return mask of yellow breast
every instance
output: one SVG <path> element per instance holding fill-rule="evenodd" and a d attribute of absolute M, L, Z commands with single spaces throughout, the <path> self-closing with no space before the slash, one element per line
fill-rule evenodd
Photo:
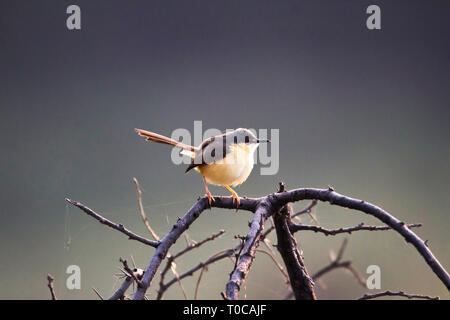
<path fill-rule="evenodd" d="M 235 186 L 244 182 L 250 174 L 253 168 L 253 156 L 254 152 L 258 146 L 258 144 L 249 145 L 247 144 L 238 144 L 230 146 L 230 151 L 225 158 L 212 163 L 199 166 L 195 168 L 201 175 L 205 177 L 209 184 Z"/>

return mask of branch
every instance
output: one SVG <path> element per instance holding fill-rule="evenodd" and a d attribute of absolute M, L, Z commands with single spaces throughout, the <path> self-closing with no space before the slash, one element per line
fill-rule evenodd
<path fill-rule="evenodd" d="M 292 214 L 291 213 L 291 218 L 294 218 L 298 216 L 299 215 L 306 213 L 311 213 L 312 208 L 317 205 L 318 201 L 317 200 L 313 200 L 308 206 L 296 213 Z M 261 236 L 261 240 L 266 238 L 275 228 L 272 224 Z"/>
<path fill-rule="evenodd" d="M 161 300 L 163 293 L 167 290 L 167 286 L 164 283 L 165 276 L 169 269 L 173 268 L 175 259 L 192 250 L 199 247 L 205 243 L 211 241 L 215 240 L 217 238 L 225 232 L 224 230 L 220 230 L 219 232 L 197 243 L 192 244 L 188 244 L 185 249 L 182 250 L 176 254 L 172 256 L 167 255 L 168 257 L 165 267 L 161 273 L 160 280 L 160 284 L 159 282 L 160 287 L 158 291 L 157 300 Z M 181 279 L 178 273 L 174 273 L 176 280 L 180 281 Z"/>
<path fill-rule="evenodd" d="M 142 281 L 143 286 L 137 289 L 133 299 L 141 300 L 144 299 L 145 293 L 155 275 L 156 271 L 159 267 L 162 261 L 166 256 L 169 249 L 176 241 L 180 237 L 182 233 L 188 229 L 191 224 L 195 221 L 206 208 L 210 208 L 209 203 L 207 198 L 203 197 L 181 218 L 177 222 L 160 242 L 147 268 Z M 212 204 L 213 207 L 233 209 L 233 199 L 230 197 L 224 197 L 216 196 L 215 200 Z M 256 199 L 245 198 L 241 200 L 239 209 L 253 211 L 260 200 Z"/>
<path fill-rule="evenodd" d="M 128 274 L 128 275 L 132 277 L 133 280 L 137 283 L 138 287 L 141 287 L 143 285 L 138 277 L 137 273 L 138 269 L 136 268 L 132 270 L 129 267 L 127 261 L 120 258 L 119 261 L 123 264 L 124 268 L 124 269 Z"/>
<path fill-rule="evenodd" d="M 286 272 L 283 267 L 278 261 L 275 256 L 272 252 L 261 249 L 257 249 L 256 252 L 261 253 L 263 253 L 269 257 L 274 263 L 280 272 L 284 277 L 286 279 L 286 283 L 288 284 L 290 283 L 289 276 Z"/>
<path fill-rule="evenodd" d="M 433 297 L 424 295 L 416 294 L 408 294 L 402 291 L 396 292 L 386 291 L 374 294 L 366 294 L 362 297 L 357 300 L 367 300 L 376 298 L 384 296 L 396 296 L 405 297 L 409 299 L 418 298 L 418 299 L 435 300 L 439 300 L 441 299 L 437 296 L 438 297 Z"/>
<path fill-rule="evenodd" d="M 134 277 L 140 280 L 144 274 L 144 270 L 138 268 L 138 269 L 132 272 L 133 276 L 129 275 L 126 276 L 124 281 L 120 287 L 114 293 L 109 299 L 110 300 L 123 300 L 125 296 L 125 294 L 127 290 L 133 282 L 133 277 Z"/>
<path fill-rule="evenodd" d="M 225 230 L 220 230 L 220 231 L 201 241 L 197 243 L 190 244 L 184 249 L 168 259 L 172 261 L 184 254 L 194 249 L 199 247 L 207 242 L 212 241 L 219 237 L 225 233 Z"/>
<path fill-rule="evenodd" d="M 314 199 L 308 206 L 296 213 L 291 214 L 291 218 L 293 218 L 306 213 L 306 214 L 310 214 L 313 207 L 314 207 L 318 204 L 318 200 Z"/>
<path fill-rule="evenodd" d="M 362 286 L 366 288 L 366 284 L 365 280 L 359 273 L 352 265 L 352 261 L 350 260 L 345 261 L 341 261 L 349 239 L 345 238 L 343 242 L 337 256 L 331 259 L 330 264 L 321 269 L 314 274 L 312 278 L 316 281 L 325 274 L 335 269 L 342 268 L 349 270 Z"/>
<path fill-rule="evenodd" d="M 132 178 L 136 186 L 137 196 L 139 211 L 141 218 L 147 229 L 155 241 L 160 241 L 160 237 L 157 234 L 152 228 L 145 212 L 142 200 L 142 193 L 139 182 L 136 178 Z M 179 276 L 175 266 L 174 264 L 170 264 L 171 268 L 170 268 L 175 277 Z M 180 289 L 182 290 L 183 294 L 187 300 L 187 296 L 184 288 L 181 282 L 182 281 L 179 281 Z M 171 257 L 171 253 L 167 251 L 167 257 L 169 258 Z M 162 281 L 164 276 L 162 276 L 161 281 Z"/>
<path fill-rule="evenodd" d="M 142 201 L 142 192 L 138 181 L 136 178 L 132 178 L 136 186 L 138 204 L 141 217 L 147 229 L 152 236 L 154 240 L 158 241 L 160 240 L 159 236 L 155 233 L 150 224 L 145 212 Z"/>
<path fill-rule="evenodd" d="M 282 193 L 273 194 L 268 196 L 269 200 L 275 208 L 282 208 L 286 203 L 308 199 L 317 199 L 321 201 L 329 202 L 330 204 L 361 211 L 378 219 L 399 233 L 404 239 L 415 247 L 435 274 L 439 277 L 446 287 L 450 290 L 450 277 L 447 272 L 429 249 L 425 241 L 424 241 L 408 228 L 404 222 L 400 221 L 382 209 L 370 203 L 360 200 L 344 196 L 336 192 L 331 187 L 327 189 L 322 189 L 306 188 L 296 189 Z"/>
<path fill-rule="evenodd" d="M 325 201 L 331 204 L 360 211 L 375 217 L 400 234 L 407 242 L 412 243 L 433 271 L 445 285 L 450 290 L 450 279 L 449 275 L 429 249 L 426 242 L 419 238 L 405 223 L 400 221 L 379 207 L 364 201 L 347 197 L 337 193 L 331 188 L 325 189 L 303 188 L 273 194 L 259 198 L 240 198 L 239 209 L 254 212 L 252 224 L 244 246 L 243 254 L 240 258 L 236 268 L 233 272 L 227 285 L 227 297 L 236 299 L 239 289 L 239 285 L 243 282 L 253 260 L 255 250 L 261 237 L 262 227 L 266 219 L 289 203 L 302 200 L 316 200 Z M 210 207 L 206 198 L 201 198 L 193 206 L 172 228 L 160 241 L 151 241 L 135 234 L 128 230 L 122 225 L 111 222 L 80 203 L 67 199 L 65 199 L 102 223 L 129 236 L 130 239 L 136 240 L 157 248 L 148 266 L 142 279 L 142 287 L 138 287 L 134 299 L 145 299 L 145 293 L 162 261 L 167 255 L 169 249 L 181 235 L 199 216 L 204 210 Z M 223 197 L 217 196 L 211 207 L 230 209 L 236 208 L 231 197 Z"/>
<path fill-rule="evenodd" d="M 291 209 L 289 204 L 286 204 L 280 211 L 273 216 L 277 237 L 277 248 L 284 261 L 289 277 L 292 289 L 297 300 L 315 300 L 316 298 L 313 287 L 314 283 L 308 273 L 304 264 L 302 256 L 298 249 L 296 240 L 289 230 L 289 226 L 291 214 Z M 280 183 L 280 193 L 285 192 L 285 187 L 283 183 Z"/>
<path fill-rule="evenodd" d="M 237 300 L 240 288 L 245 280 L 255 256 L 255 252 L 259 244 L 259 240 L 264 226 L 265 221 L 270 215 L 269 207 L 266 203 L 262 203 L 257 208 L 254 214 L 253 219 L 250 225 L 250 230 L 246 237 L 242 251 L 242 252 L 236 265 L 230 276 L 230 279 L 226 286 L 226 299 Z"/>
<path fill-rule="evenodd" d="M 201 262 L 197 265 L 179 276 L 179 280 L 175 277 L 169 281 L 165 284 L 163 286 L 160 290 L 159 294 L 162 296 L 165 291 L 176 282 L 189 276 L 191 276 L 197 271 L 204 268 L 209 265 L 213 263 L 228 257 L 230 257 L 234 254 L 235 250 L 235 248 L 231 249 L 229 249 L 223 252 L 220 252 L 210 257 L 210 258 L 203 262 Z"/>
<path fill-rule="evenodd" d="M 198 293 L 201 280 L 203 275 L 206 270 L 207 272 L 207 267 L 205 266 L 201 268 L 201 271 L 196 283 L 196 285 L 194 293 L 194 300 L 198 300 Z"/>
<path fill-rule="evenodd" d="M 289 228 L 292 234 L 298 231 L 305 231 L 303 230 L 310 231 L 319 232 L 325 234 L 326 236 L 331 235 L 335 235 L 343 233 L 348 233 L 350 234 L 355 231 L 366 230 L 371 231 L 375 231 L 392 230 L 392 228 L 387 226 L 365 226 L 364 223 L 361 223 L 356 226 L 352 227 L 335 229 L 329 229 L 323 228 L 319 226 L 299 224 L 289 224 Z M 408 224 L 407 227 L 410 228 L 417 227 L 421 227 L 423 224 Z"/>
<path fill-rule="evenodd" d="M 47 285 L 50 291 L 52 300 L 57 300 L 56 293 L 55 295 L 54 282 L 54 277 L 52 275 L 48 274 L 47 276 L 48 284 L 49 285 Z"/>
<path fill-rule="evenodd" d="M 95 287 L 92 287 L 92 289 L 96 295 L 101 299 L 99 300 L 104 300 L 104 299 L 101 294 L 97 291 Z"/>
<path fill-rule="evenodd" d="M 156 248 L 159 244 L 159 241 L 152 241 L 136 234 L 132 232 L 125 228 L 122 224 L 118 224 L 111 221 L 105 218 L 99 214 L 95 212 L 81 203 L 74 201 L 70 199 L 66 198 L 66 201 L 79 208 L 90 216 L 94 218 L 103 224 L 108 226 L 113 229 L 114 229 L 123 233 L 129 237 L 129 239 L 135 240 L 145 244 Z"/>

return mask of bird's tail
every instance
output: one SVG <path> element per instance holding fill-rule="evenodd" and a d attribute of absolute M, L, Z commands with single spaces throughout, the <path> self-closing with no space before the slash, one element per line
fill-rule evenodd
<path fill-rule="evenodd" d="M 162 135 L 161 135 L 151 132 L 144 130 L 139 129 L 135 129 L 135 130 L 140 136 L 144 137 L 148 141 L 150 141 L 164 144 L 171 145 L 177 147 L 194 152 L 196 149 L 195 147 L 188 145 L 182 143 Z"/>

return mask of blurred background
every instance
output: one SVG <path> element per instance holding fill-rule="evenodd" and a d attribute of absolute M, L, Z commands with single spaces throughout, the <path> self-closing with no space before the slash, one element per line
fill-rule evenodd
<path fill-rule="evenodd" d="M 193 120 L 202 120 L 204 128 L 280 128 L 280 171 L 274 176 L 261 176 L 258 164 L 247 182 L 236 189 L 240 196 L 261 196 L 276 191 L 278 181 L 284 181 L 288 188 L 333 186 L 338 192 L 372 202 L 407 223 L 424 223 L 416 232 L 425 239 L 444 267 L 449 269 L 450 149 L 449 105 L 450 99 L 450 1 L 375 1 L 381 7 L 381 30 L 370 31 L 366 27 L 366 9 L 374 1 L 205 1 L 75 1 L 81 7 L 81 31 L 69 31 L 66 27 L 66 9 L 73 1 L 24 1 L 0 0 L 0 138 L 2 150 L 0 161 L 0 299 L 50 299 L 45 275 L 53 274 L 59 299 L 98 299 L 90 287 L 94 287 L 107 298 L 120 284 L 114 276 L 120 266 L 119 257 L 136 260 L 137 265 L 145 269 L 154 250 L 105 227 L 64 201 L 65 196 L 81 202 L 114 221 L 119 222 L 141 235 L 149 236 L 139 216 L 133 176 L 140 180 L 145 208 L 155 231 L 162 237 L 176 220 L 185 213 L 204 192 L 199 174 L 184 174 L 185 167 L 170 163 L 170 147 L 145 143 L 132 129 L 141 128 L 168 135 L 178 128 L 193 130 Z M 358 232 L 351 235 L 345 255 L 364 276 L 369 264 L 381 267 L 381 290 L 399 290 L 449 298 L 448 291 L 414 248 L 393 231 L 379 232 Z M 250 213 L 215 209 L 205 212 L 189 230 L 189 238 L 199 241 L 223 228 L 227 234 L 176 261 L 180 273 L 217 252 L 237 244 L 234 234 L 246 235 Z M 288 292 L 282 276 L 268 256 L 258 253 L 241 296 L 253 299 L 281 299 Z M 329 263 L 329 250 L 337 251 L 346 235 L 331 237 L 300 231 L 296 236 L 310 274 Z M 335 270 L 317 284 L 317 296 L 323 299 L 353 299 L 369 291 L 343 270 Z M 320 203 L 313 211 L 323 228 L 379 223 L 366 215 Z M 199 288 L 199 299 L 219 299 L 234 263 L 228 259 L 210 266 Z M 81 290 L 66 289 L 67 266 L 78 265 L 81 270 Z M 188 295 L 192 299 L 198 274 L 183 281 Z M 184 298 L 176 284 L 166 292 L 166 299 Z M 212 194 L 229 195 L 225 188 L 211 187 Z M 159 279 L 154 279 L 149 294 L 154 299 Z M 181 238 L 171 252 L 185 248 Z M 304 208 L 308 202 L 294 204 L 295 209 Z M 314 224 L 306 215 L 301 221 Z"/>

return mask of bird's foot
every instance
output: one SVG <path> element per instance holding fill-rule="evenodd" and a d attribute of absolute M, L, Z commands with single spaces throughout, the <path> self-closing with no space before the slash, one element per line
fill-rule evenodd
<path fill-rule="evenodd" d="M 240 201 L 239 196 L 235 193 L 232 194 L 232 198 L 233 206 L 236 201 L 236 213 L 238 210 L 240 205 Z"/>
<path fill-rule="evenodd" d="M 212 202 L 215 202 L 215 199 L 214 198 L 209 191 L 205 194 L 205 197 L 209 198 L 208 199 L 209 205 L 211 209 L 211 207 Z"/>

